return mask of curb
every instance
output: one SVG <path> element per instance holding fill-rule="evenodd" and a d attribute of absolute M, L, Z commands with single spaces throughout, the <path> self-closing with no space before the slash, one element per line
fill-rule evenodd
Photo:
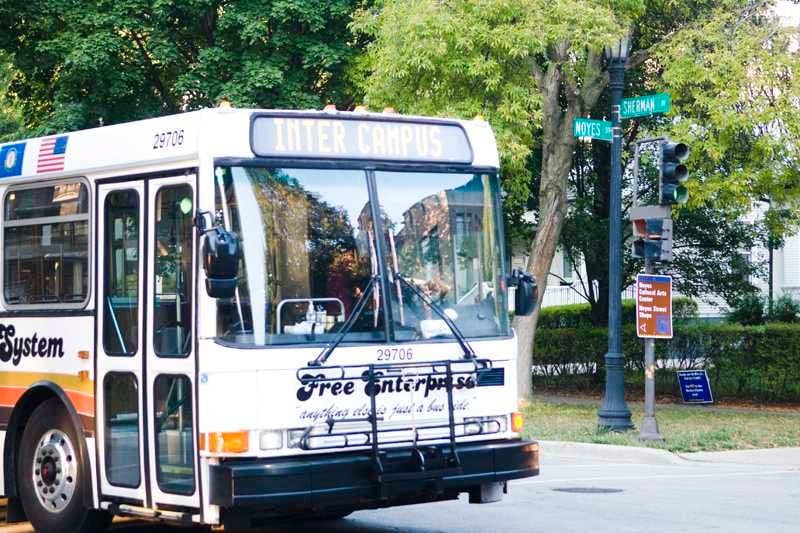
<path fill-rule="evenodd" d="M 686 465 L 689 460 L 666 450 L 642 447 L 615 445 L 557 441 L 539 440 L 542 460 L 546 461 L 548 455 L 563 456 L 589 457 L 600 460 L 631 463 L 641 463 L 653 465 Z"/>
<path fill-rule="evenodd" d="M 738 465 L 756 465 L 782 467 L 796 470 L 800 470 L 800 447 L 788 447 L 786 448 L 769 448 L 742 450 L 735 450 L 712 452 L 692 452 L 676 454 L 682 459 L 688 462 Z"/>

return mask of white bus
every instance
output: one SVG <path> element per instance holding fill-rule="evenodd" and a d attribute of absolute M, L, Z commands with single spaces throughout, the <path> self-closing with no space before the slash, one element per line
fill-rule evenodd
<path fill-rule="evenodd" d="M 4 451 L 0 482 L 11 521 L 28 519 L 41 532 L 100 531 L 115 514 L 179 523 L 234 527 L 255 525 L 274 517 L 339 517 L 359 509 L 452 499 L 465 492 L 474 504 L 499 500 L 510 480 L 539 474 L 538 444 L 521 439 L 522 416 L 516 412 L 516 340 L 509 324 L 508 285 L 516 286 L 513 309 L 519 314 L 531 313 L 536 288 L 530 276 L 506 270 L 495 138 L 486 122 L 407 117 L 391 113 L 239 110 L 223 107 L 0 145 L 0 444 Z"/>

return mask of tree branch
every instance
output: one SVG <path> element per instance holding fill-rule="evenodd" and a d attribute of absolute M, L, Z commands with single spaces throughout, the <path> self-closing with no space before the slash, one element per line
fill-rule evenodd
<path fill-rule="evenodd" d="M 638 50 L 632 53 L 629 57 L 626 63 L 625 68 L 627 70 L 632 70 L 637 68 L 643 64 L 646 60 L 650 58 L 650 49 L 644 49 L 642 50 Z"/>
<path fill-rule="evenodd" d="M 131 34 L 137 49 L 139 50 L 146 67 L 150 75 L 152 81 L 163 100 L 169 111 L 175 113 L 177 109 L 171 95 L 160 79 L 158 72 L 149 55 L 141 38 L 137 33 L 132 31 Z"/>

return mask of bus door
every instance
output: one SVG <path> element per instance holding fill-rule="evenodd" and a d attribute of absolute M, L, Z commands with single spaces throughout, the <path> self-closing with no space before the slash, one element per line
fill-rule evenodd
<path fill-rule="evenodd" d="M 99 185 L 98 191 L 99 230 L 98 306 L 103 305 L 99 320 L 101 335 L 98 350 L 98 412 L 104 423 L 98 423 L 99 468 L 101 475 L 101 498 L 115 497 L 127 503 L 149 507 L 198 507 L 194 381 L 195 377 L 194 308 L 194 176 L 182 176 Z"/>
<path fill-rule="evenodd" d="M 146 499 L 143 406 L 145 400 L 143 383 L 144 345 L 145 338 L 143 334 L 145 285 L 142 274 L 145 270 L 143 224 L 145 211 L 144 181 L 136 181 L 117 184 L 99 185 L 97 197 L 98 265 L 97 296 L 98 321 L 97 362 L 97 416 L 98 458 L 101 499 L 111 496 L 136 504 L 145 505 Z"/>

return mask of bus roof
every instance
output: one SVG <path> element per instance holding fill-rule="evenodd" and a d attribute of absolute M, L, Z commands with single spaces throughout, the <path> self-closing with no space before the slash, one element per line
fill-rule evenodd
<path fill-rule="evenodd" d="M 124 168 L 149 167 L 182 162 L 194 164 L 201 159 L 223 157 L 243 158 L 266 157 L 317 159 L 376 160 L 423 162 L 451 162 L 482 168 L 499 168 L 495 138 L 489 125 L 480 119 L 470 121 L 380 113 L 339 111 L 304 111 L 237 109 L 221 107 L 0 144 L 0 177 L 3 182 L 76 175 L 93 172 L 104 173 Z"/>

